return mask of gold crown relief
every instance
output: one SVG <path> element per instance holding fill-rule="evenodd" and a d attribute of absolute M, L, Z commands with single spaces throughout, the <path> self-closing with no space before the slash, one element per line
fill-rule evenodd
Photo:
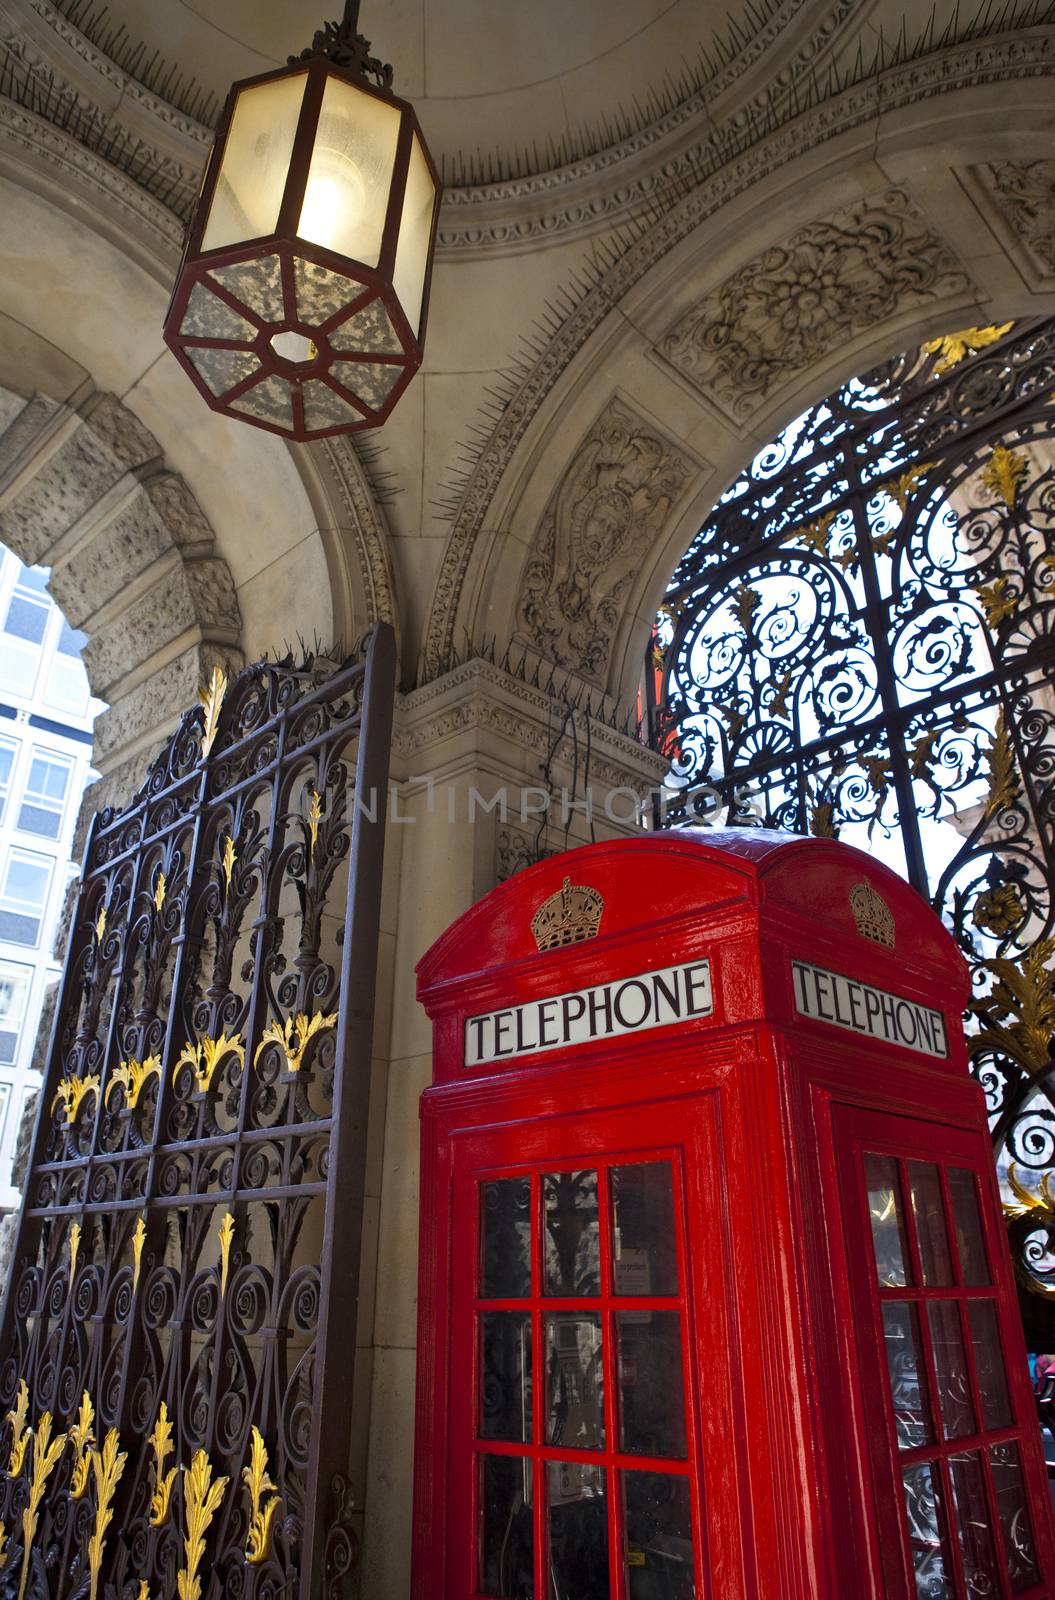
<path fill-rule="evenodd" d="M 893 949 L 895 944 L 895 921 L 890 908 L 877 891 L 863 882 L 851 889 L 849 899 L 852 912 L 858 933 L 878 944 Z"/>
<path fill-rule="evenodd" d="M 597 890 L 588 886 L 571 884 L 570 878 L 566 876 L 560 889 L 541 904 L 532 917 L 531 929 L 540 952 L 576 943 L 597 936 L 604 907 L 604 899 Z"/>

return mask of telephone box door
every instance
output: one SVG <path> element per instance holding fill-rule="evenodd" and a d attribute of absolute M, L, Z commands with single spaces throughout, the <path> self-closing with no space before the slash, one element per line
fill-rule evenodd
<path fill-rule="evenodd" d="M 998 1291 L 1007 1252 L 993 1179 L 991 1147 L 983 1134 L 842 1107 L 836 1115 L 840 1200 L 848 1254 L 854 1325 L 860 1348 L 860 1388 L 870 1446 L 877 1540 L 890 1600 L 1043 1594 L 1042 1571 L 1051 1571 L 1047 1524 L 1034 1528 L 1028 1502 L 1043 1504 L 1047 1491 L 1021 1329 L 1012 1298 Z"/>
<path fill-rule="evenodd" d="M 690 1374 L 717 1377 L 713 1347 L 706 1363 L 693 1359 L 712 1263 L 688 1238 L 686 1179 L 698 1186 L 715 1170 L 710 1119 L 700 1107 L 679 1120 L 678 1139 L 671 1140 L 669 1115 L 642 1106 L 569 1120 L 556 1135 L 553 1126 L 481 1131 L 456 1137 L 453 1229 L 451 1427 L 448 1526 L 451 1530 L 452 1594 L 568 1600 L 685 1600 L 705 1593 L 699 1402 Z M 723 1321 L 709 1314 L 709 1338 Z"/>

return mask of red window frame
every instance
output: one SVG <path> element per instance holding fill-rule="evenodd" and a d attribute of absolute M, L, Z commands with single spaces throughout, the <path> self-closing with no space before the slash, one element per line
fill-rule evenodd
<path fill-rule="evenodd" d="M 993 1600 L 1026 1600 L 1048 1594 L 1051 1575 L 1044 1531 L 1035 1513 L 1049 1495 L 1021 1329 L 1006 1260 L 1006 1244 L 993 1198 L 992 1151 L 984 1135 L 841 1105 L 834 1113 L 838 1175 L 856 1333 L 861 1356 L 859 1370 L 861 1397 L 869 1439 L 877 1527 L 888 1593 L 914 1600 L 917 1593 L 902 1488 L 902 1470 L 922 1462 L 936 1464 L 942 1488 L 941 1527 L 952 1589 L 958 1600 L 969 1600 L 949 1469 L 949 1458 L 974 1452 L 981 1462 L 999 1587 Z M 882 1304 L 899 1301 L 916 1304 L 932 1441 L 907 1448 L 899 1447 L 882 1318 Z M 1024 1494 L 1031 1521 L 1038 1581 L 1012 1591 L 1001 1520 L 997 1513 L 988 1448 L 1007 1441 L 1018 1445 Z M 910 1282 L 898 1287 L 881 1286 L 877 1273 L 864 1164 L 866 1155 L 891 1157 L 897 1164 Z M 956 1304 L 975 1428 L 969 1433 L 947 1439 L 941 1409 L 927 1304 L 940 1301 Z M 938 1166 L 953 1280 L 951 1286 L 926 1286 L 907 1175 L 907 1163 L 917 1161 Z M 971 1299 L 994 1302 L 1012 1420 L 1008 1427 L 986 1428 L 967 1307 Z M 969 1286 L 964 1280 L 948 1182 L 949 1167 L 973 1171 L 990 1284 Z"/>
<path fill-rule="evenodd" d="M 638 1470 L 685 1478 L 689 1485 L 696 1597 L 701 1600 L 709 1593 L 705 1577 L 705 1537 L 699 1465 L 701 1448 L 696 1377 L 692 1271 L 688 1239 L 685 1165 L 682 1147 L 667 1140 L 646 1144 L 627 1141 L 628 1124 L 641 1132 L 642 1113 L 603 1112 L 575 1122 L 575 1137 L 562 1139 L 553 1153 L 524 1160 L 524 1129 L 474 1135 L 472 1159 L 461 1161 L 454 1187 L 450 1413 L 451 1463 L 449 1522 L 456 1594 L 488 1600 L 477 1587 L 483 1527 L 480 1501 L 481 1457 L 493 1454 L 531 1460 L 533 1476 L 533 1559 L 535 1600 L 548 1600 L 548 1513 L 546 1463 L 579 1462 L 605 1470 L 610 1600 L 629 1600 L 624 1570 L 625 1522 L 620 1472 Z M 684 1458 L 635 1455 L 618 1449 L 619 1433 L 616 1316 L 619 1311 L 678 1310 L 680 1324 L 686 1451 Z M 615 1294 L 610 1169 L 656 1161 L 670 1162 L 679 1288 L 673 1296 Z M 604 1449 L 586 1450 L 544 1443 L 548 1377 L 544 1325 L 546 1313 L 575 1312 L 601 1316 L 602 1346 Z M 600 1294 L 594 1297 L 544 1294 L 542 1175 L 587 1170 L 597 1172 Z M 480 1438 L 481 1354 L 477 1338 L 483 1311 L 527 1312 L 532 1318 L 532 1428 L 530 1444 Z M 483 1298 L 478 1291 L 482 1241 L 479 1197 L 482 1185 L 500 1178 L 530 1178 L 531 1234 L 531 1295 L 526 1298 Z"/>

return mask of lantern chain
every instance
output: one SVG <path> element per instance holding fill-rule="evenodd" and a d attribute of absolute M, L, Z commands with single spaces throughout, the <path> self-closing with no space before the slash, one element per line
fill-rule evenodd
<path fill-rule="evenodd" d="M 298 56 L 290 56 L 287 63 L 291 66 L 320 56 L 367 79 L 374 79 L 379 87 L 387 90 L 392 88 L 393 67 L 370 54 L 372 44 L 358 32 L 358 17 L 361 0 L 346 0 L 344 16 L 341 22 L 328 22 L 314 34 L 312 45 Z"/>

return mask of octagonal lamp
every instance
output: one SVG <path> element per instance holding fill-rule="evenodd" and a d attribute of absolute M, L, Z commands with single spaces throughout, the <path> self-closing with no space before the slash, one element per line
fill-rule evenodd
<path fill-rule="evenodd" d="M 369 56 L 370 44 L 356 32 L 360 0 L 350 0 L 343 20 L 318 32 L 311 48 L 285 68 L 232 86 L 188 234 L 187 247 L 166 318 L 164 339 L 212 409 L 300 441 L 377 427 L 385 421 L 421 363 L 441 186 L 411 105 L 391 94 L 392 68 Z"/>

